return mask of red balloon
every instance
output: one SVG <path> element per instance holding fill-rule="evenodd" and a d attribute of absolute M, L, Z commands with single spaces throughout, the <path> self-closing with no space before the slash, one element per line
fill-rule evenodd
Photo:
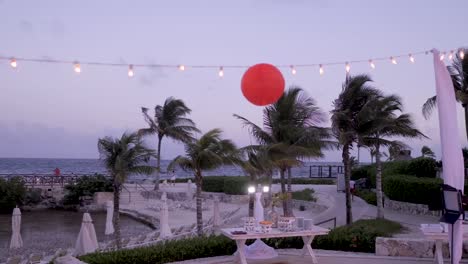
<path fill-rule="evenodd" d="M 270 64 L 262 63 L 250 67 L 243 75 L 241 83 L 241 89 L 245 98 L 253 104 L 259 106 L 268 105 L 274 103 L 282 96 L 285 86 L 285 81 L 281 72 L 274 66 Z"/>

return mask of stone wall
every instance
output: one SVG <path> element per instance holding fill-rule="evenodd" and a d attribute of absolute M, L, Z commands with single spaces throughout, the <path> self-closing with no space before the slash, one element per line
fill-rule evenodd
<path fill-rule="evenodd" d="M 376 252 L 375 252 L 377 256 L 388 256 L 409 257 L 430 258 L 434 258 L 435 250 L 435 241 L 422 238 L 423 239 L 407 238 L 390 238 L 378 237 L 376 240 Z M 449 247 L 447 241 L 442 244 L 444 258 L 449 258 Z M 463 248 L 463 258 L 468 258 L 468 243 L 464 243 Z"/>
<path fill-rule="evenodd" d="M 385 196 L 385 200 L 384 204 L 386 208 L 408 214 L 419 215 L 425 215 L 438 216 L 440 215 L 440 211 L 431 211 L 427 205 L 421 204 L 416 204 L 398 201 L 391 200 Z"/>

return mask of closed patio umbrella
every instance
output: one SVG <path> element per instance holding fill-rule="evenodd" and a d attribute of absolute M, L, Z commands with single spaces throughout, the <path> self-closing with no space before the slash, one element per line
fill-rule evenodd
<path fill-rule="evenodd" d="M 160 212 L 160 238 L 164 238 L 171 237 L 172 235 L 171 229 L 169 225 L 169 213 L 166 195 L 165 191 L 162 196 L 162 202 L 163 202 L 161 211 Z"/>
<path fill-rule="evenodd" d="M 94 226 L 91 217 L 89 213 L 84 213 L 81 228 L 76 242 L 74 254 L 76 256 L 94 252 L 98 249 L 98 244 Z"/>
<path fill-rule="evenodd" d="M 106 205 L 107 213 L 106 218 L 105 235 L 109 235 L 114 233 L 113 218 L 114 206 L 112 201 L 107 201 Z"/>
<path fill-rule="evenodd" d="M 15 249 L 23 247 L 23 243 L 20 231 L 21 225 L 21 214 L 20 210 L 17 206 L 13 211 L 12 220 L 12 233 L 10 245 L 10 249 Z"/>

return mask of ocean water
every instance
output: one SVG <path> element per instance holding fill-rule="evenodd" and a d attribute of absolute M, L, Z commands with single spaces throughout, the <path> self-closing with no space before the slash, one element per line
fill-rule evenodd
<path fill-rule="evenodd" d="M 0 158 L 0 176 L 3 174 L 53 174 L 54 168 L 60 168 L 62 174 L 107 174 L 106 170 L 101 161 L 97 159 L 60 159 L 38 158 Z M 319 177 L 318 168 L 314 167 L 310 168 L 310 166 L 317 165 L 343 165 L 339 162 L 304 162 L 303 166 L 293 168 L 292 173 L 294 177 L 309 177 L 311 171 L 314 177 Z M 245 175 L 241 168 L 234 166 L 223 166 L 217 169 L 203 172 L 203 176 L 234 176 Z M 166 169 L 170 162 L 169 160 L 161 160 L 161 178 L 171 178 L 166 172 Z M 192 177 L 194 173 L 184 171 L 179 168 L 175 168 L 175 174 L 180 178 Z M 322 176 L 327 178 L 328 174 L 328 168 L 323 168 L 324 172 Z M 144 176 L 136 175 L 131 178 L 150 178 L 153 176 Z M 332 176 L 336 176 L 336 167 L 332 172 Z M 155 161 L 151 161 L 151 165 L 155 165 Z"/>

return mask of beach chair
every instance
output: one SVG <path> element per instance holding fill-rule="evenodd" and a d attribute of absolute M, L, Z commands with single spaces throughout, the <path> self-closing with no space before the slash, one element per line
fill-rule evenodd
<path fill-rule="evenodd" d="M 6 264 L 20 264 L 22 260 L 21 256 L 15 256 L 8 258 Z"/>

